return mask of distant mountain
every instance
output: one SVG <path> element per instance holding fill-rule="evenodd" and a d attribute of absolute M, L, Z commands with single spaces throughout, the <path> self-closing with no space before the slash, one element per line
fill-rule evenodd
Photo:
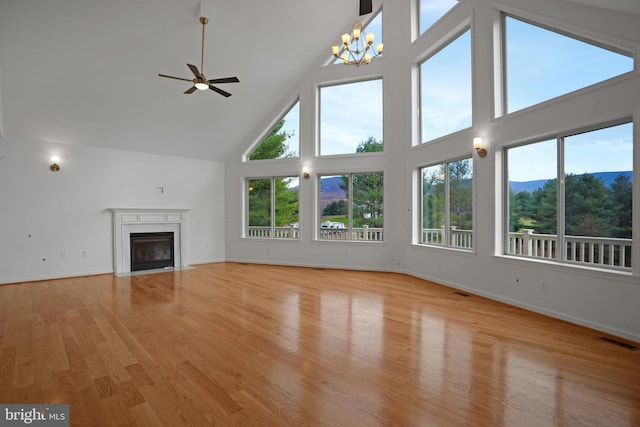
<path fill-rule="evenodd" d="M 330 202 L 330 201 L 347 199 L 347 195 L 346 191 L 339 187 L 342 183 L 342 176 L 335 176 L 337 177 L 325 178 L 321 179 L 321 197 L 322 201 Z"/>
<path fill-rule="evenodd" d="M 525 182 L 513 181 L 509 181 L 510 188 L 516 193 L 523 191 L 531 193 L 540 188 L 549 180 L 543 179 L 540 180 L 524 181 Z M 606 187 L 610 187 L 611 185 L 619 175 L 624 175 L 632 179 L 632 171 L 622 171 L 618 172 L 597 172 L 592 174 L 595 178 L 602 180 Z"/>

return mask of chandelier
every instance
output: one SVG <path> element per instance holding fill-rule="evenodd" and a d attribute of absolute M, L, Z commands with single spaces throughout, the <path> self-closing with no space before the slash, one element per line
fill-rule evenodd
<path fill-rule="evenodd" d="M 345 33 L 341 36 L 342 42 L 342 55 L 340 55 L 340 46 L 336 45 L 332 46 L 332 52 L 334 57 L 342 59 L 343 63 L 347 65 L 357 65 L 370 63 L 371 59 L 381 54 L 383 50 L 383 43 L 378 43 L 375 52 L 373 48 L 374 33 L 365 33 L 360 22 L 357 19 L 352 28 L 352 34 Z"/>
<path fill-rule="evenodd" d="M 373 33 L 365 33 L 359 20 L 356 20 L 352 28 L 351 34 L 346 33 L 341 36 L 342 46 L 336 45 L 332 46 L 332 52 L 334 57 L 341 59 L 344 64 L 349 65 L 357 65 L 370 63 L 371 59 L 381 54 L 383 50 L 383 44 L 378 42 L 375 51 L 373 47 L 374 37 Z M 372 12 L 372 0 L 360 0 L 360 16 L 364 15 Z"/>

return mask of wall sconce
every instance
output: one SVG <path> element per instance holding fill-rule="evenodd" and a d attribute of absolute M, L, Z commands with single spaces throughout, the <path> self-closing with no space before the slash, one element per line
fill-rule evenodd
<path fill-rule="evenodd" d="M 302 172 L 304 179 L 309 179 L 310 177 L 310 172 L 308 167 L 306 166 L 304 166 L 302 170 Z"/>
<path fill-rule="evenodd" d="M 60 161 L 60 157 L 56 155 L 52 155 L 54 156 L 51 156 L 51 161 L 50 170 L 55 172 L 56 171 L 60 170 L 60 166 L 59 163 Z"/>
<path fill-rule="evenodd" d="M 473 140 L 473 147 L 476 151 L 479 157 L 483 158 L 487 156 L 488 152 L 486 148 L 484 148 L 483 143 L 483 141 L 481 137 L 474 137 Z"/>

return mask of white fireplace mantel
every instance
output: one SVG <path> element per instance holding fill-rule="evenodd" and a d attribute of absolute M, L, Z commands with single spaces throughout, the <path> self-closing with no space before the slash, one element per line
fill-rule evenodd
<path fill-rule="evenodd" d="M 111 208 L 113 215 L 114 273 L 131 273 L 130 244 L 130 234 L 144 232 L 174 232 L 174 259 L 176 267 L 187 267 L 186 245 L 187 241 L 186 215 L 189 209 Z"/>

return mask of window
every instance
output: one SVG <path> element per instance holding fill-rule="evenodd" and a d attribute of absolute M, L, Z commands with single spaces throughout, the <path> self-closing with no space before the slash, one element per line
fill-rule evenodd
<path fill-rule="evenodd" d="M 459 2 L 456 0 L 418 0 L 419 16 L 419 21 L 420 35 L 428 29 Z"/>
<path fill-rule="evenodd" d="M 299 224 L 298 195 L 299 177 L 281 177 L 254 179 L 248 179 L 247 184 L 248 216 L 246 237 L 274 238 L 299 238 Z"/>
<path fill-rule="evenodd" d="M 349 240 L 382 241 L 384 236 L 383 222 L 383 173 L 363 173 L 361 174 L 351 174 L 324 176 L 320 176 L 320 210 L 319 239 L 328 240 Z"/>
<path fill-rule="evenodd" d="M 421 168 L 420 172 L 421 180 L 421 193 L 422 207 L 420 241 L 423 244 L 453 247 L 463 249 L 473 249 L 473 163 L 471 158 L 465 158 L 457 161 Z"/>
<path fill-rule="evenodd" d="M 372 140 L 376 141 L 376 151 L 382 151 L 383 145 L 383 110 L 382 79 L 372 80 L 324 87 L 320 88 L 320 155 L 348 154 L 368 151 L 362 150 L 363 144 Z"/>
<path fill-rule="evenodd" d="M 624 54 L 539 27 L 506 15 L 505 22 L 507 112 L 513 112 L 597 83 L 633 70 L 633 58 L 631 54 Z"/>
<path fill-rule="evenodd" d="M 518 255 L 621 269 L 631 269 L 632 224 L 633 128 L 632 122 L 567 136 L 507 149 L 507 168 L 509 188 L 507 254 Z"/>
<path fill-rule="evenodd" d="M 421 141 L 426 142 L 472 126 L 472 119 L 471 34 L 467 31 L 427 60 L 420 66 L 420 105 L 421 127 Z"/>
<path fill-rule="evenodd" d="M 280 119 L 276 125 L 267 136 L 252 152 L 249 157 L 249 160 L 278 159 L 299 157 L 299 100 L 294 105 L 282 119 Z"/>

